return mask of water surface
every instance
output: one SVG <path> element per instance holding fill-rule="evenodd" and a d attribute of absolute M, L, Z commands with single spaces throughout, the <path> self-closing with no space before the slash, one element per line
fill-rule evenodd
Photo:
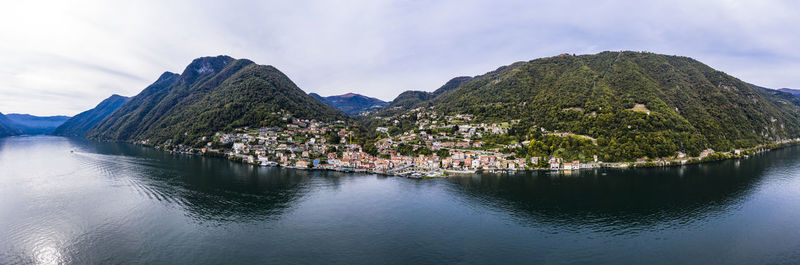
<path fill-rule="evenodd" d="M 768 264 L 800 264 L 800 147 L 785 148 L 747 159 L 671 168 L 584 171 L 574 174 L 553 174 L 546 172 L 477 175 L 459 178 L 418 180 L 362 174 L 255 167 L 222 159 L 170 154 L 149 148 L 127 144 L 91 142 L 60 137 L 39 136 L 0 138 L 0 264 L 477 264 Z"/>

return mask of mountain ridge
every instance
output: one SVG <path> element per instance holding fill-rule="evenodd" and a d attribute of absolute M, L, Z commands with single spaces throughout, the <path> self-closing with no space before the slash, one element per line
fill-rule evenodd
<path fill-rule="evenodd" d="M 27 114 L 10 113 L 5 115 L 10 122 L 12 126 L 16 127 L 22 134 L 36 135 L 37 134 L 47 134 L 51 132 L 71 117 L 60 115 L 54 116 L 38 116 Z"/>
<path fill-rule="evenodd" d="M 105 99 L 93 108 L 76 115 L 69 119 L 54 130 L 51 134 L 53 135 L 79 137 L 80 136 L 84 136 L 86 132 L 103 119 L 115 111 L 130 99 L 129 97 L 125 97 L 114 93 L 113 95 Z"/>
<path fill-rule="evenodd" d="M 580 154 L 587 157 L 598 153 L 603 160 L 626 161 L 643 157 L 661 157 L 683 152 L 696 155 L 705 149 L 726 150 L 798 137 L 800 133 L 800 108 L 780 96 L 786 94 L 772 94 L 757 90 L 746 83 L 688 57 L 624 51 L 575 56 L 563 55 L 514 63 L 476 77 L 436 96 L 407 91 L 400 95 L 422 95 L 419 100 L 401 108 L 405 110 L 422 108 L 446 115 L 465 114 L 475 115 L 475 122 L 487 123 L 516 122 L 510 131 L 519 141 L 528 140 L 542 141 L 546 138 L 540 131 L 568 133 L 587 136 L 596 139 L 597 146 Z M 538 146 L 527 146 L 517 151 L 535 155 L 545 153 L 552 155 L 552 150 L 546 151 Z M 376 116 L 402 118 L 388 109 L 396 106 L 390 105 Z M 393 126 L 387 119 L 370 126 Z M 557 150 L 563 141 L 552 146 Z M 402 102 L 399 96 L 393 103 Z"/>
<path fill-rule="evenodd" d="M 315 93 L 310 93 L 309 95 L 316 98 L 324 103 L 341 111 L 350 116 L 355 116 L 367 112 L 376 110 L 382 108 L 390 103 L 376 98 L 370 97 L 355 93 L 346 93 L 346 94 L 323 97 Z"/>
<path fill-rule="evenodd" d="M 0 113 L 0 137 L 12 136 L 22 134 L 22 132 L 17 128 L 14 125 L 3 113 Z"/>
<path fill-rule="evenodd" d="M 779 91 L 789 93 L 796 96 L 800 97 L 800 89 L 782 88 L 780 89 L 776 89 Z"/>
<path fill-rule="evenodd" d="M 87 132 L 87 138 L 104 140 L 152 142 L 158 144 L 166 141 L 178 144 L 199 144 L 198 139 L 203 136 L 210 136 L 218 131 L 247 126 L 277 126 L 291 121 L 284 119 L 288 115 L 293 118 L 314 119 L 328 121 L 346 118 L 343 114 L 305 93 L 280 71 L 272 66 L 266 65 L 259 65 L 247 59 L 234 59 L 228 56 L 200 57 L 192 61 L 180 75 L 165 71 L 157 80 Z"/>

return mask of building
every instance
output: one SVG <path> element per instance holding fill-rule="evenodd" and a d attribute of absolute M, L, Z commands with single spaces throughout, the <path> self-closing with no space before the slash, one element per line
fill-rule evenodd
<path fill-rule="evenodd" d="M 295 163 L 295 166 L 301 168 L 305 168 L 309 167 L 310 163 L 307 161 L 300 160 Z"/>

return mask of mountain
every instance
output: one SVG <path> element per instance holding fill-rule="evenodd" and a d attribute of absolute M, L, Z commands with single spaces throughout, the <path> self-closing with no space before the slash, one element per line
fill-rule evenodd
<path fill-rule="evenodd" d="M 800 90 L 798 89 L 782 88 L 777 90 L 780 90 L 778 91 L 789 93 L 794 95 L 800 97 Z"/>
<path fill-rule="evenodd" d="M 24 134 L 47 134 L 51 132 L 71 117 L 65 116 L 37 116 L 26 114 L 5 114 L 8 120 Z"/>
<path fill-rule="evenodd" d="M 353 93 L 349 93 L 342 95 L 323 97 L 315 93 L 308 94 L 309 95 L 341 111 L 350 116 L 355 116 L 365 112 L 376 110 L 382 108 L 390 103 L 382 100 Z"/>
<path fill-rule="evenodd" d="M 54 130 L 51 134 L 63 136 L 84 136 L 88 130 L 122 106 L 122 105 L 130 100 L 130 98 L 114 94 L 101 102 L 94 108 L 83 112 L 69 119 Z"/>
<path fill-rule="evenodd" d="M 0 137 L 18 135 L 22 133 L 4 114 L 0 113 Z"/>
<path fill-rule="evenodd" d="M 149 141 L 154 144 L 170 141 L 176 144 L 200 144 L 198 139 L 203 136 L 212 136 L 215 132 L 248 126 L 277 126 L 290 122 L 289 117 L 327 121 L 347 119 L 342 113 L 303 92 L 286 76 L 273 66 L 259 65 L 245 59 L 236 59 L 226 56 L 204 57 L 193 60 L 180 75 L 167 72 L 161 75 L 156 81 L 89 130 L 85 136 L 94 139 L 124 141 Z"/>
<path fill-rule="evenodd" d="M 446 92 L 452 91 L 453 90 L 457 88 L 463 84 L 473 80 L 474 79 L 473 77 L 465 76 L 459 76 L 461 77 L 456 77 L 452 79 L 447 82 L 442 86 L 430 94 L 434 97 L 438 96 Z"/>
<path fill-rule="evenodd" d="M 800 136 L 800 108 L 778 94 L 767 93 L 691 58 L 638 52 L 604 52 L 599 54 L 577 56 L 563 55 L 512 64 L 473 78 L 448 91 L 421 100 L 408 108 L 426 107 L 445 115 L 472 114 L 476 123 L 511 123 L 509 134 L 519 142 L 533 140 L 529 145 L 517 151 L 532 155 L 577 152 L 573 157 L 592 157 L 595 153 L 604 161 L 629 161 L 644 157 L 653 158 L 671 156 L 679 152 L 697 155 L 707 147 L 721 152 Z M 541 130 L 585 136 L 581 139 L 592 139 L 589 147 L 579 150 L 574 147 L 585 142 L 556 138 L 551 134 L 543 134 Z M 371 126 L 391 126 L 388 120 Z"/>
<path fill-rule="evenodd" d="M 461 76 L 452 79 L 445 83 L 444 85 L 432 92 L 418 91 L 411 90 L 403 92 L 386 106 L 378 111 L 373 116 L 383 117 L 392 116 L 417 106 L 440 95 L 450 91 L 473 79 L 473 77 Z"/>

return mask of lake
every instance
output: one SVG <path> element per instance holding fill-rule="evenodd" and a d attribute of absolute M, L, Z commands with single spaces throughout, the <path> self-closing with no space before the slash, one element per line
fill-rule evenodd
<path fill-rule="evenodd" d="M 569 174 L 545 172 L 476 175 L 443 179 L 411 179 L 364 174 L 257 167 L 215 158 L 173 154 L 131 144 L 105 143 L 50 136 L 0 138 L 0 264 L 464 264 L 800 264 L 800 147 L 788 147 L 744 159 L 675 167 L 639 169 L 601 169 Z"/>

